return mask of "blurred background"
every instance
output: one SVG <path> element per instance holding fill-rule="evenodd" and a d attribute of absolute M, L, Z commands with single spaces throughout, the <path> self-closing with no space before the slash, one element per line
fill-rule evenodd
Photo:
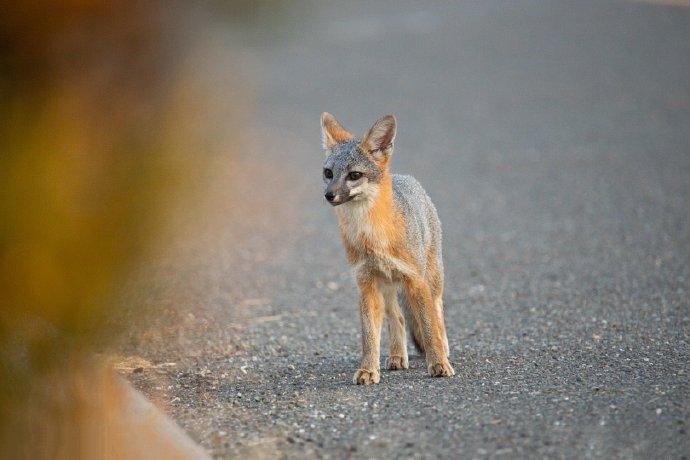
<path fill-rule="evenodd" d="M 244 59 L 223 29 L 252 18 L 258 8 L 243 2 L 219 2 L 193 6 L 178 2 L 142 2 L 83 0 L 60 2 L 38 0 L 4 5 L 0 21 L 0 262 L 2 305 L 0 312 L 0 433 L 3 458 L 136 458 L 122 446 L 137 440 L 117 441 L 116 417 L 125 416 L 123 397 L 107 370 L 116 341 L 152 314 L 141 301 L 124 304 L 125 291 L 142 292 L 152 286 L 152 270 L 143 268 L 149 260 L 158 260 L 184 232 L 184 227 L 202 214 L 205 185 L 217 176 L 232 173 L 229 161 L 243 146 L 243 124 L 251 110 Z M 170 458 L 150 448 L 146 457 Z M 133 438 L 140 436 L 133 429 L 128 434 Z"/>
<path fill-rule="evenodd" d="M 227 381 L 244 381 L 251 356 L 311 356 L 310 342 L 327 330 L 331 335 L 323 353 L 356 361 L 357 322 L 352 310 L 354 296 L 332 211 L 322 203 L 319 115 L 328 110 L 351 132 L 361 135 L 381 114 L 394 113 L 399 121 L 394 171 L 414 174 L 434 199 L 444 224 L 448 320 L 460 338 L 492 323 L 476 341 L 501 345 L 505 331 L 518 322 L 536 335 L 552 329 L 528 313 L 538 307 L 544 320 L 577 325 L 582 311 L 550 308 L 556 299 L 650 335 L 650 318 L 660 318 L 663 332 L 687 331 L 688 235 L 690 89 L 687 9 L 684 2 L 410 2 L 223 1 L 187 2 L 76 0 L 57 2 L 36 0 L 5 5 L 0 20 L 0 418 L 3 458 L 126 457 L 104 447 L 106 438 L 81 429 L 88 406 L 117 413 L 118 402 L 97 387 L 115 367 L 214 455 L 238 455 L 230 439 L 256 427 L 229 403 Z M 581 292 L 605 292 L 612 285 L 623 289 L 617 301 L 578 302 Z M 654 295 L 638 293 L 667 290 L 662 312 L 654 310 Z M 259 338 L 248 325 L 277 326 Z M 81 436 L 101 439 L 85 448 Z"/>

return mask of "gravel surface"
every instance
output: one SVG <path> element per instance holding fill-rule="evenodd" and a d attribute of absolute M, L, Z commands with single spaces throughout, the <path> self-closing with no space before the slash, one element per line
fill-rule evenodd
<path fill-rule="evenodd" d="M 153 265 L 154 288 L 134 294 L 129 304 L 156 306 L 155 318 L 128 336 L 121 353 L 149 360 L 127 372 L 131 380 L 217 458 L 687 458 L 690 454 L 690 33 L 690 9 L 623 2 L 436 2 L 432 4 L 387 1 L 336 6 L 320 1 L 282 23 L 260 22 L 240 36 L 252 63 L 254 104 L 244 150 L 232 159 L 221 158 L 201 216 L 170 257 Z M 412 356 L 409 371 L 383 371 L 380 385 L 355 387 L 350 380 L 359 363 L 359 325 L 356 290 L 348 270 L 333 210 L 322 199 L 319 115 L 331 111 L 351 131 L 362 134 L 380 114 L 395 113 L 400 121 L 392 170 L 417 176 L 435 202 L 444 227 L 445 304 L 452 363 L 458 375 L 448 379 L 429 379 L 421 356 Z"/>

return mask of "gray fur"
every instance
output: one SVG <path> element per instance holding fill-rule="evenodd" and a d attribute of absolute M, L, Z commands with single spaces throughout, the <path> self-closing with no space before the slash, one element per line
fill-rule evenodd
<path fill-rule="evenodd" d="M 328 185 L 328 190 L 340 193 L 347 196 L 349 189 L 361 184 L 362 180 L 352 183 L 347 183 L 346 178 L 348 173 L 353 172 L 361 172 L 368 182 L 375 183 L 380 183 L 382 176 L 382 172 L 371 157 L 363 152 L 360 147 L 360 141 L 355 139 L 354 140 L 336 144 L 331 150 L 324 163 L 324 169 L 330 169 L 333 173 L 333 178 L 329 180 L 324 177 L 324 179 Z"/>
<path fill-rule="evenodd" d="M 416 254 L 417 260 L 423 271 L 422 276 L 426 278 L 427 262 L 426 258 L 427 250 L 432 252 L 431 262 L 439 265 L 437 272 L 443 275 L 442 248 L 442 235 L 441 224 L 435 207 L 419 182 L 412 176 L 392 174 L 393 184 L 394 201 L 400 212 L 405 215 L 407 246 L 411 248 L 418 248 Z M 402 290 L 398 295 L 398 301 L 401 306 L 416 348 L 421 352 L 425 352 L 420 331 L 410 313 L 409 303 Z M 431 280 L 432 296 L 436 298 L 442 286 L 443 279 Z"/>
<path fill-rule="evenodd" d="M 429 250 L 435 255 L 434 260 L 440 260 L 441 250 L 441 225 L 434 205 L 418 181 L 413 176 L 392 174 L 394 201 L 400 212 L 405 216 L 407 245 L 410 248 L 417 248 L 416 256 L 419 266 L 424 268 L 421 276 L 425 277 L 427 265 L 426 254 Z"/>

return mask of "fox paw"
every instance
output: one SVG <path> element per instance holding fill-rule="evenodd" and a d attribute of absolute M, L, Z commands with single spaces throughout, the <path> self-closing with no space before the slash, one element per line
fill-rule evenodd
<path fill-rule="evenodd" d="M 389 356 L 387 363 L 387 368 L 390 370 L 396 370 L 407 369 L 409 366 L 408 358 L 405 356 Z"/>
<path fill-rule="evenodd" d="M 431 377 L 449 377 L 455 375 L 455 371 L 447 360 L 446 362 L 437 363 L 429 364 L 428 371 Z"/>
<path fill-rule="evenodd" d="M 355 373 L 352 381 L 356 384 L 361 385 L 378 384 L 380 380 L 380 372 L 375 370 L 374 371 L 363 369 L 358 369 Z"/>

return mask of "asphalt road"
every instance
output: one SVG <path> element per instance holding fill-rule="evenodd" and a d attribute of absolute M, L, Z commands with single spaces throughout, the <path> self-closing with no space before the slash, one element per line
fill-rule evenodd
<path fill-rule="evenodd" d="M 316 1 L 273 21 L 264 19 L 232 37 L 250 59 L 252 105 L 241 151 L 227 163 L 229 172 L 212 190 L 211 206 L 202 229 L 186 236 L 196 242 L 182 260 L 158 266 L 165 286 L 138 298 L 160 309 L 150 329 L 132 334 L 123 352 L 148 358 L 155 365 L 131 374 L 131 379 L 216 457 L 264 458 L 689 458 L 690 450 L 690 9 L 628 2 L 536 2 L 351 2 L 338 6 Z M 333 210 L 322 199 L 319 115 L 329 110 L 350 130 L 361 135 L 380 114 L 395 113 L 399 124 L 392 170 L 416 176 L 436 203 L 443 225 L 446 274 L 445 308 L 454 378 L 432 379 L 426 375 L 423 357 L 413 355 L 409 371 L 383 371 L 380 385 L 355 387 L 350 378 L 359 365 L 359 325 L 356 290 L 347 266 Z"/>

